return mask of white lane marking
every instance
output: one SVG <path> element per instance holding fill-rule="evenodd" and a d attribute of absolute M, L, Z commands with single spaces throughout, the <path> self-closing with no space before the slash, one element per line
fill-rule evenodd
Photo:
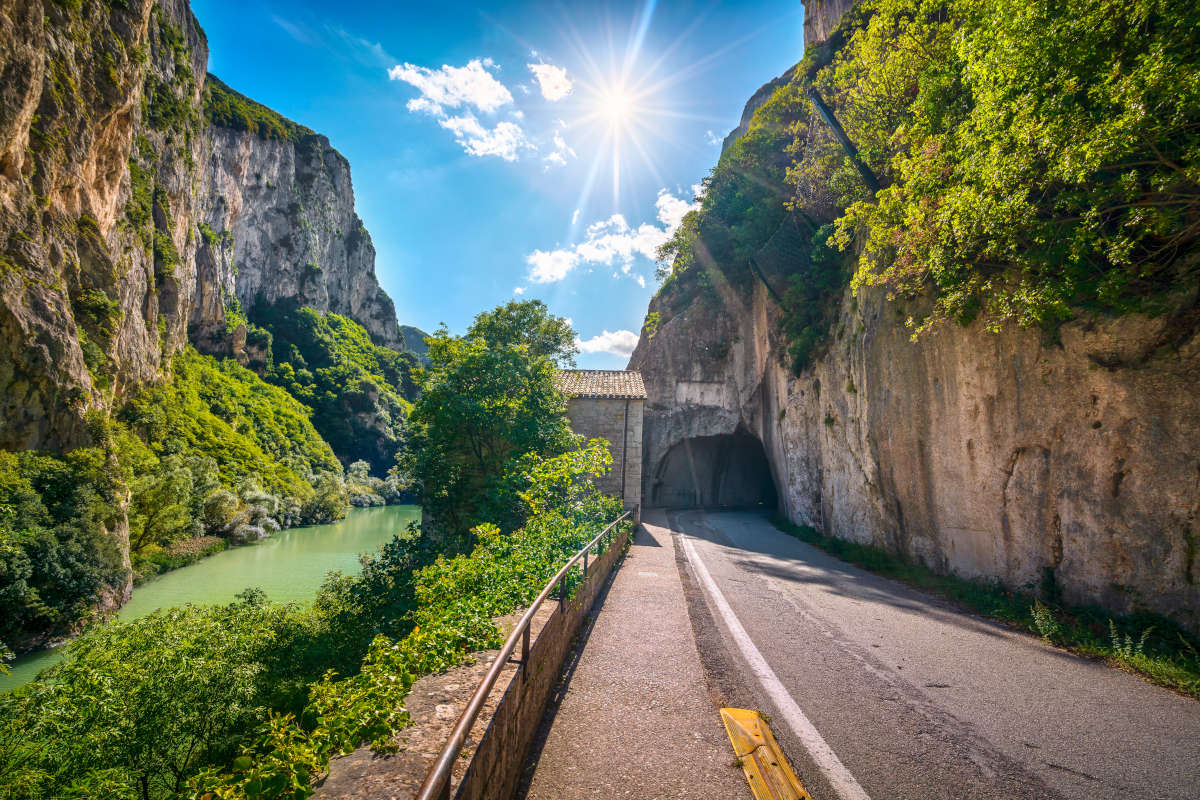
<path fill-rule="evenodd" d="M 869 796 L 837 756 L 786 689 L 751 639 L 703 563 L 689 536 L 681 532 L 680 539 L 688 559 L 713 603 L 722 616 L 730 633 L 759 682 L 795 735 L 806 749 L 837 795 L 844 800 L 870 800 Z"/>

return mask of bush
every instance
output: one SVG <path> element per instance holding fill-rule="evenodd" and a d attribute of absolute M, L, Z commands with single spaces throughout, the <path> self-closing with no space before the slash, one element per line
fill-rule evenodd
<path fill-rule="evenodd" d="M 12 453 L 0 451 L 0 643 L 26 647 L 31 641 L 64 634 L 89 614 L 106 588 L 121 584 L 124 576 L 118 544 L 112 536 L 117 511 L 112 482 L 105 469 L 106 459 L 102 452 L 87 447 L 62 458 L 32 452 Z"/>

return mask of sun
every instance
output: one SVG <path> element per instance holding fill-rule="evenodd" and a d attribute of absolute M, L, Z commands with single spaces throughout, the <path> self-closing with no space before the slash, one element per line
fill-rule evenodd
<path fill-rule="evenodd" d="M 621 86 L 612 86 L 601 92 L 596 101 L 598 115 L 615 127 L 621 126 L 630 121 L 634 107 L 634 101 L 630 94 Z"/>
<path fill-rule="evenodd" d="M 621 206 L 622 173 L 632 176 L 635 184 L 667 185 L 659 170 L 661 147 L 688 147 L 688 142 L 679 138 L 679 120 L 701 119 L 712 125 L 713 118 L 691 114 L 678 107 L 679 98 L 671 90 L 703 72 L 712 54 L 694 64 L 668 67 L 688 33 L 683 31 L 675 41 L 644 47 L 658 0 L 644 0 L 630 22 L 629 37 L 622 49 L 617 43 L 617 36 L 610 28 L 606 42 L 593 40 L 572 27 L 570 34 L 580 68 L 576 75 L 571 107 L 560 126 L 593 155 L 580 191 L 579 208 L 587 203 L 600 172 L 611 164 L 613 208 Z"/>

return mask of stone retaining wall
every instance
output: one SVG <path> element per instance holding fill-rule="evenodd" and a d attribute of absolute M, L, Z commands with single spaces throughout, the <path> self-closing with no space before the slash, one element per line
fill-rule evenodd
<path fill-rule="evenodd" d="M 511 679 L 476 749 L 465 774 L 454 795 L 457 800 L 494 800 L 511 797 L 517 786 L 531 745 L 536 734 L 548 700 L 558 681 L 563 664 L 579 628 L 595 602 L 616 562 L 625 551 L 630 537 L 627 533 L 617 537 L 603 555 L 590 562 L 587 579 L 574 598 L 557 606 L 531 645 L 529 660 Z"/>

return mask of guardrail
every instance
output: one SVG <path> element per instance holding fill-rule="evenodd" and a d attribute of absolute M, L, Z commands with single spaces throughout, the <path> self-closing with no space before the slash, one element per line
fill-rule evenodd
<path fill-rule="evenodd" d="M 566 600 L 567 588 L 564 579 L 574 565 L 582 560 L 583 574 L 586 579 L 589 556 L 593 548 L 620 523 L 633 515 L 635 510 L 629 510 L 613 521 L 574 555 L 546 585 L 518 622 L 468 703 L 446 743 L 415 797 L 415 800 L 449 800 L 452 768 L 474 723 L 496 682 L 520 640 L 521 648 L 519 679 L 526 680 L 530 646 L 530 624 L 543 603 L 559 588 L 558 601 Z"/>

